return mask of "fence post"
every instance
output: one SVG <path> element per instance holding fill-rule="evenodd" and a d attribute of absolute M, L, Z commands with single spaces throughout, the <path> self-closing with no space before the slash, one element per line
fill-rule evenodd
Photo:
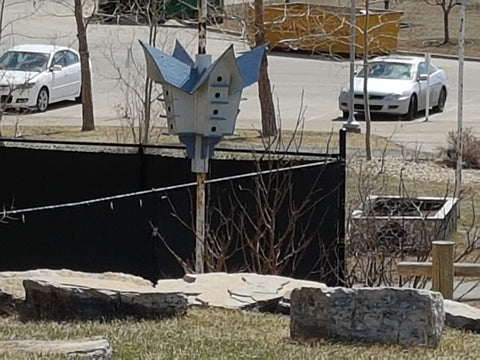
<path fill-rule="evenodd" d="M 432 290 L 441 292 L 445 299 L 453 299 L 454 265 L 454 242 L 450 241 L 432 241 L 433 248 L 432 251 Z"/>

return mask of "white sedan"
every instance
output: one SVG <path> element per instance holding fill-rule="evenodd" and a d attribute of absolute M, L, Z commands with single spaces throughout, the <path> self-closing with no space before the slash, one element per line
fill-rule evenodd
<path fill-rule="evenodd" d="M 440 69 L 430 62 L 427 75 L 427 65 L 424 58 L 409 56 L 394 56 L 384 56 L 375 58 L 368 63 L 368 83 L 369 108 L 371 113 L 377 113 L 399 115 L 409 120 L 413 120 L 416 116 L 418 111 L 425 110 L 427 105 L 427 88 L 429 88 L 429 109 L 431 106 L 434 112 L 443 112 L 447 97 L 447 76 L 444 70 Z M 354 111 L 364 113 L 364 97 L 363 93 L 364 79 L 364 73 L 363 69 L 354 77 Z M 339 108 L 343 113 L 343 117 L 349 118 L 350 87 L 348 82 L 342 86 L 339 98 Z"/>
<path fill-rule="evenodd" d="M 45 111 L 49 104 L 66 100 L 72 100 L 81 101 L 81 75 L 79 54 L 75 50 L 65 47 L 50 45 L 19 45 L 10 49 L 0 57 L 0 107 L 2 111 L 8 108 L 17 108 L 36 109 L 41 112 Z"/>

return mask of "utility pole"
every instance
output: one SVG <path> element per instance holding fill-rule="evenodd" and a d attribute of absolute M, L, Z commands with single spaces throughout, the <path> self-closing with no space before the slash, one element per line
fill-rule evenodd
<path fill-rule="evenodd" d="M 349 89 L 349 112 L 347 121 L 342 126 L 349 132 L 353 132 L 357 133 L 361 132 L 360 125 L 356 120 L 354 116 L 354 87 L 355 65 L 355 55 L 356 33 L 356 9 L 355 0 L 351 0 L 350 25 L 350 43 L 349 54 L 350 58 Z"/>
<path fill-rule="evenodd" d="M 431 86 L 430 81 L 430 71 L 431 57 L 430 53 L 426 53 L 428 54 L 425 54 L 425 62 L 426 66 L 425 67 L 427 76 L 426 91 L 426 97 L 425 116 L 425 120 L 423 121 L 427 122 L 429 120 L 430 100 L 430 90 Z"/>
<path fill-rule="evenodd" d="M 464 65 L 464 53 L 465 31 L 466 6 L 467 0 L 458 0 L 457 4 L 461 5 L 460 18 L 460 30 L 458 54 L 459 62 L 458 87 L 458 101 L 457 124 L 457 133 L 456 156 L 455 188 L 455 197 L 459 198 L 461 189 L 463 160 L 463 87 Z"/>

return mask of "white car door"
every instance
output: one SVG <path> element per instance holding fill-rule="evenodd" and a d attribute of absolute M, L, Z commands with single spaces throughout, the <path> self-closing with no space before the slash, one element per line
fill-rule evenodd
<path fill-rule="evenodd" d="M 65 55 L 63 50 L 56 52 L 53 58 L 51 66 L 52 76 L 52 80 L 50 92 L 50 102 L 56 102 L 65 99 L 68 92 L 68 79 L 65 68 Z"/>
<path fill-rule="evenodd" d="M 430 64 L 429 71 L 429 76 L 428 85 L 426 80 L 419 80 L 420 91 L 419 100 L 419 109 L 423 111 L 426 107 L 426 101 L 427 85 L 429 88 L 429 106 L 430 108 L 436 105 L 438 98 L 442 85 L 442 80 L 439 74 L 438 68 L 432 64 Z M 420 62 L 418 69 L 418 76 L 425 75 L 427 71 L 425 62 Z"/>
<path fill-rule="evenodd" d="M 430 97 L 429 99 L 430 107 L 437 105 L 440 93 L 441 90 L 444 84 L 445 80 L 442 75 L 442 72 L 436 67 L 432 65 L 430 68 Z"/>
<path fill-rule="evenodd" d="M 81 71 L 79 59 L 78 55 L 70 51 L 65 50 L 65 65 L 64 69 L 66 74 L 67 86 L 67 94 L 68 98 L 72 98 L 78 96 L 80 92 L 81 84 Z"/>

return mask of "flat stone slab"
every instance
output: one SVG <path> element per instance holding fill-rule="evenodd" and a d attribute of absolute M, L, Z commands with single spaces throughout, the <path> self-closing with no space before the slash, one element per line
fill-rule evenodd
<path fill-rule="evenodd" d="M 185 313 L 188 306 L 187 299 L 182 293 L 174 292 L 158 292 L 152 287 L 136 287 L 126 288 L 119 282 L 107 280 L 98 280 L 94 282 L 87 281 L 83 279 L 71 279 L 67 282 L 58 280 L 23 280 L 23 285 L 25 289 L 25 300 L 19 308 L 19 314 L 22 320 L 58 320 L 56 321 L 75 319 L 83 320 L 94 319 L 107 319 L 131 317 L 146 319 L 153 319 Z"/>
<path fill-rule="evenodd" d="M 238 273 L 234 274 L 222 273 L 188 274 L 180 279 L 171 279 L 159 280 L 154 288 L 151 282 L 139 277 L 120 273 L 86 273 L 67 270 L 57 270 L 42 269 L 37 270 L 18 272 L 0 272 L 0 313 L 19 313 L 21 306 L 23 315 L 35 318 L 42 316 L 34 303 L 41 301 L 42 292 L 69 292 L 79 298 L 83 298 L 83 304 L 86 305 L 86 294 L 92 297 L 90 305 L 94 304 L 100 297 L 110 297 L 117 293 L 124 293 L 124 299 L 129 297 L 133 299 L 133 294 L 140 294 L 151 299 L 158 294 L 180 294 L 187 299 L 187 305 L 199 305 L 235 309 L 253 309 L 275 311 L 275 307 L 282 301 L 288 305 L 291 290 L 301 286 L 305 286 L 326 288 L 325 284 L 319 282 L 299 280 L 282 276 L 266 275 L 261 275 L 253 273 Z M 39 299 L 26 301 L 24 281 L 26 280 L 34 294 L 41 294 Z M 59 308 L 57 316 L 63 311 Z M 280 312 L 288 312 L 287 308 Z M 47 284 L 50 290 L 46 290 Z M 64 299 L 63 308 L 66 304 Z"/>
<path fill-rule="evenodd" d="M 0 354 L 7 354 L 14 358 L 15 354 L 22 353 L 34 353 L 39 356 L 58 355 L 82 357 L 93 359 L 108 359 L 112 358 L 113 350 L 109 342 L 105 337 L 100 336 L 90 338 L 70 340 L 48 340 L 44 341 L 38 340 L 18 340 L 0 341 Z"/>
<path fill-rule="evenodd" d="M 92 287 L 105 287 L 117 290 L 128 290 L 142 288 L 152 288 L 153 284 L 149 281 L 139 277 L 127 274 L 110 272 L 102 273 L 88 273 L 63 269 L 59 270 L 41 269 L 35 270 L 12 272 L 0 272 L 0 315 L 2 312 L 9 314 L 18 312 L 16 307 L 24 301 L 25 297 L 25 289 L 23 285 L 23 280 L 38 280 L 56 282 L 54 283 L 74 284 Z"/>
<path fill-rule="evenodd" d="M 480 333 L 480 309 L 467 304 L 450 300 L 444 300 L 445 304 L 446 320 L 446 324 L 451 327 L 464 330 Z"/>
<path fill-rule="evenodd" d="M 272 304 L 273 305 L 282 299 L 289 298 L 291 290 L 299 287 L 306 286 L 317 288 L 328 288 L 324 283 L 312 281 L 300 280 L 287 277 L 272 275 L 263 275 L 252 273 L 236 273 L 232 274 L 224 273 L 206 273 L 204 274 L 188 274 L 183 279 L 165 280 L 159 280 L 154 288 L 160 291 L 167 291 L 182 292 L 187 296 L 190 305 L 200 305 L 236 309 L 246 309 L 260 307 L 264 305 Z"/>

